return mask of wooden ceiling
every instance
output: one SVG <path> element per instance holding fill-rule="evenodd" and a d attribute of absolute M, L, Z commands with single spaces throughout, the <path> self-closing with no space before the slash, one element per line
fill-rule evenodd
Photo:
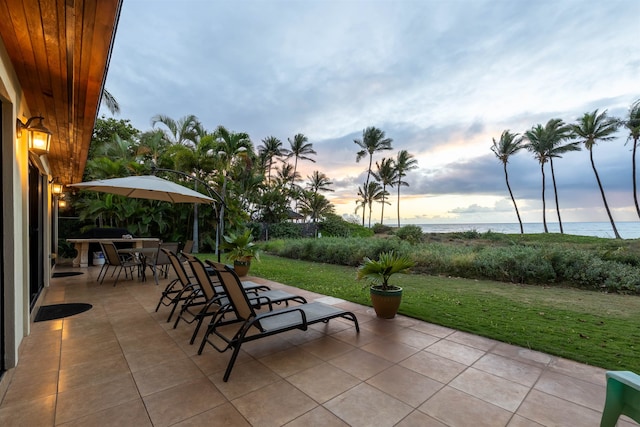
<path fill-rule="evenodd" d="M 31 114 L 44 116 L 44 125 L 53 133 L 51 147 L 48 159 L 53 177 L 64 184 L 82 181 L 82 177 L 105 79 L 120 11 L 123 0 L 0 0 L 0 34 L 23 90 Z M 25 122 L 29 117 L 20 117 Z"/>

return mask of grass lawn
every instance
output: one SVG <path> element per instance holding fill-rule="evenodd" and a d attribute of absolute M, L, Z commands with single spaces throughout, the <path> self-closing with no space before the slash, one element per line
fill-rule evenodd
<path fill-rule="evenodd" d="M 628 370 L 640 372 L 640 359 L 636 352 L 640 347 L 640 297 L 602 293 L 566 288 L 518 285 L 496 282 L 413 274 L 392 276 L 391 282 L 404 288 L 403 300 L 400 310 L 402 314 L 430 322 L 612 370 Z M 304 289 L 370 306 L 368 291 L 364 287 L 365 283 L 355 281 L 355 268 L 295 260 L 261 254 L 261 262 L 253 262 L 250 274 Z M 214 259 L 213 254 L 199 254 L 202 259 Z"/>

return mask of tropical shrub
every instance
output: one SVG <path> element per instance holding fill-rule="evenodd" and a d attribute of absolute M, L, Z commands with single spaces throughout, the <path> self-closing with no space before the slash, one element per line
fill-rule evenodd
<path fill-rule="evenodd" d="M 394 235 L 398 237 L 402 240 L 408 241 L 409 243 L 416 244 L 422 241 L 423 233 L 421 227 L 414 225 L 407 225 L 402 227 L 395 231 Z"/>
<path fill-rule="evenodd" d="M 346 221 L 339 216 L 334 214 L 328 214 L 325 218 L 319 225 L 319 229 L 323 236 L 324 237 L 369 237 L 373 235 L 373 231 L 370 229 L 357 224 Z"/>

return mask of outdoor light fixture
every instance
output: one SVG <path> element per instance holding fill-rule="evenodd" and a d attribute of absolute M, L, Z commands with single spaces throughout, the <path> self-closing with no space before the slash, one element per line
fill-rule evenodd
<path fill-rule="evenodd" d="M 38 155 L 49 153 L 52 133 L 49 129 L 44 126 L 42 122 L 44 118 L 40 116 L 33 116 L 24 123 L 19 119 L 17 119 L 17 134 L 19 138 L 22 137 L 22 131 L 27 130 L 28 146 L 29 150 Z M 31 123 L 36 120 L 38 120 L 37 124 Z"/>
<path fill-rule="evenodd" d="M 67 205 L 67 203 L 65 199 L 59 199 L 58 202 L 58 207 L 61 208 L 65 208 Z"/>
<path fill-rule="evenodd" d="M 62 193 L 63 189 L 63 184 L 55 183 L 53 183 L 52 186 L 52 193 L 56 195 L 58 195 Z"/>

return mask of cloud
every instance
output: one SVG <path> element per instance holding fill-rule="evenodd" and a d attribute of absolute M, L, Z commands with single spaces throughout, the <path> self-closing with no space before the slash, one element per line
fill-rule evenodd
<path fill-rule="evenodd" d="M 416 200 L 447 196 L 509 199 L 501 165 L 488 149 L 505 128 L 520 133 L 555 116 L 571 122 L 587 111 L 607 109 L 612 116 L 623 116 L 632 102 L 640 97 L 637 87 L 640 60 L 635 40 L 640 39 L 640 1 L 590 2 L 588 8 L 580 0 L 523 2 L 483 1 L 465 2 L 293 1 L 215 2 L 193 1 L 182 3 L 127 0 L 123 5 L 106 86 L 121 104 L 121 115 L 141 130 L 149 130 L 151 117 L 160 113 L 177 119 L 189 114 L 197 115 L 209 130 L 221 124 L 231 130 L 248 132 L 255 144 L 271 134 L 285 141 L 297 133 L 305 133 L 318 153 L 315 165 L 308 162 L 298 165 L 303 178 L 314 170 L 325 172 L 335 183 L 334 201 L 353 207 L 357 188 L 366 178 L 366 162 L 355 163 L 357 148 L 353 142 L 368 125 L 382 128 L 393 141 L 394 151 L 376 154 L 375 159 L 394 157 L 399 149 L 408 150 L 418 161 L 419 169 L 409 173 L 401 193 Z M 586 152 L 568 154 L 557 162 L 556 177 L 562 205 L 573 210 L 602 203 Z M 617 141 L 600 144 L 594 149 L 595 163 L 613 203 L 629 207 L 630 157 L 623 133 Z M 541 199 L 541 176 L 538 163 L 524 151 L 512 157 L 507 168 L 514 196 L 528 208 L 537 209 Z M 475 205 L 471 198 L 459 207 Z M 415 216 L 421 212 L 416 201 Z"/>

